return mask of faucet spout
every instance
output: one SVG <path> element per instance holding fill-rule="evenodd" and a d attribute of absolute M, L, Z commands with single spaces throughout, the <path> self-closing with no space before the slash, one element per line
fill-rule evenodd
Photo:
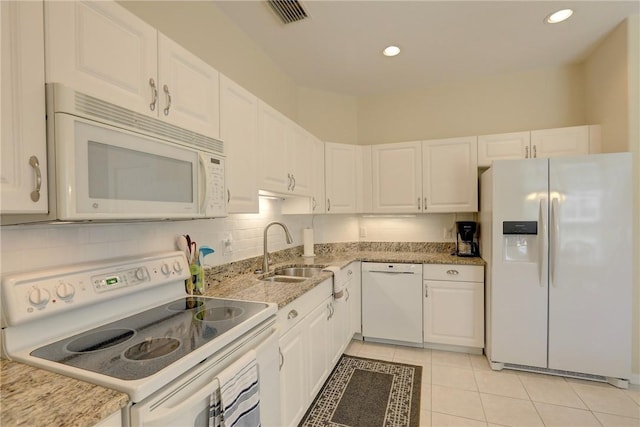
<path fill-rule="evenodd" d="M 264 228 L 263 247 L 264 251 L 263 256 L 263 273 L 268 273 L 269 269 L 268 249 L 267 241 L 268 239 L 267 234 L 270 227 L 274 225 L 278 225 L 282 227 L 285 232 L 287 245 L 293 243 L 293 240 L 289 231 L 287 227 L 284 223 L 278 222 L 271 222 Z"/>

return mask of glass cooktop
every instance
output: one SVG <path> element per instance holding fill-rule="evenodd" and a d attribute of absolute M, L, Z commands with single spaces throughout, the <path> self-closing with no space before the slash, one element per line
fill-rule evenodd
<path fill-rule="evenodd" d="M 30 355 L 125 380 L 136 380 L 152 375 L 191 352 L 219 337 L 241 323 L 266 309 L 268 305 L 264 303 L 201 297 L 185 297 L 140 313 L 76 335 L 36 349 Z"/>

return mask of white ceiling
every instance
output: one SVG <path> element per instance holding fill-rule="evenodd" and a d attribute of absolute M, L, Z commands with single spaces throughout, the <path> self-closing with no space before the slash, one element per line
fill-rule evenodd
<path fill-rule="evenodd" d="M 226 1 L 216 0 L 215 4 L 251 38 L 299 85 L 357 96 L 363 96 L 425 87 L 490 75 L 570 64 L 583 61 L 596 44 L 629 15 L 640 13 L 640 1 L 538 1 L 434 1 L 362 0 L 358 1 L 336 0 L 302 0 L 310 16 L 307 20 L 284 25 L 264 1 Z M 543 19 L 550 13 L 567 6 L 575 10 L 574 15 L 566 22 L 554 25 L 546 24 Z M 380 51 L 390 43 L 402 47 L 402 53 L 394 58 L 383 57 Z"/>

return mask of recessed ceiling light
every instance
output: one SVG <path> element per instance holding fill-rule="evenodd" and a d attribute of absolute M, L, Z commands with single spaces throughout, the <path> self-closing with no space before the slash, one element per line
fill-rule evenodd
<path fill-rule="evenodd" d="M 545 20 L 548 24 L 549 23 L 553 24 L 562 22 L 572 16 L 573 12 L 573 10 L 569 9 L 564 9 L 555 12 L 547 16 Z"/>
<path fill-rule="evenodd" d="M 400 48 L 396 46 L 388 46 L 383 50 L 383 54 L 386 56 L 391 57 L 398 55 L 400 52 Z"/>

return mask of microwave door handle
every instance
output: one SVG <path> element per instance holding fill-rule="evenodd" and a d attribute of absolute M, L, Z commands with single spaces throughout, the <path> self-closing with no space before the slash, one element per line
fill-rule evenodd
<path fill-rule="evenodd" d="M 149 418 L 145 421 L 149 425 L 161 424 L 161 421 L 171 419 L 172 415 L 181 413 L 186 410 L 189 406 L 193 405 L 216 392 L 220 385 L 218 378 L 216 377 L 205 387 L 190 395 L 188 399 L 183 399 L 180 403 L 175 406 L 169 406 L 170 404 L 166 401 L 161 405 L 153 410 L 149 415 Z"/>

